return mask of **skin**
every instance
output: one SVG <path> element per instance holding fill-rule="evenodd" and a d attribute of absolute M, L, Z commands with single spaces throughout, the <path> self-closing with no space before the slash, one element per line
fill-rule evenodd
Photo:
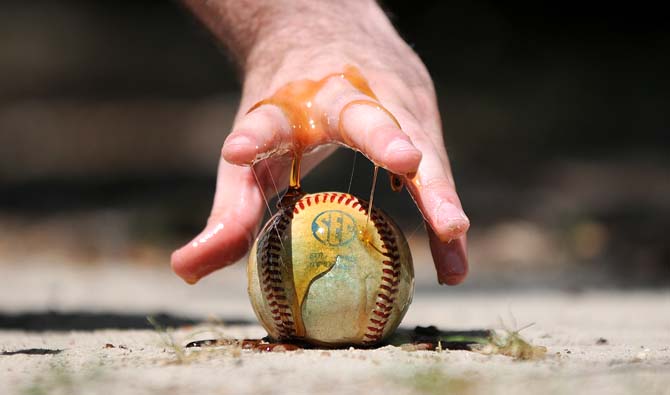
<path fill-rule="evenodd" d="M 424 217 L 439 283 L 453 285 L 461 283 L 467 274 L 466 233 L 470 225 L 457 194 L 444 142 L 434 88 L 429 74 L 420 59 L 399 36 L 383 12 L 373 0 L 314 1 L 310 0 L 185 0 L 184 2 L 227 48 L 239 66 L 243 82 L 241 102 L 232 130 L 223 145 L 216 190 L 211 214 L 202 233 L 172 255 L 172 269 L 188 283 L 194 283 L 207 274 L 240 260 L 251 247 L 266 208 L 262 193 L 270 197 L 287 186 L 293 137 L 288 121 L 280 109 L 267 104 L 248 114 L 248 110 L 257 102 L 270 96 L 287 83 L 305 79 L 318 80 L 331 73 L 343 71 L 348 64 L 359 69 L 385 108 L 395 116 L 401 128 L 385 113 L 372 106 L 355 104 L 340 112 L 351 101 L 367 98 L 342 79 L 334 78 L 327 83 L 315 98 L 315 104 L 328 118 L 333 127 L 309 135 L 304 141 L 306 152 L 302 167 L 304 174 L 335 150 L 331 143 L 346 145 L 361 152 L 378 165 L 394 173 L 403 175 L 408 189 Z M 254 165 L 256 176 L 249 165 Z"/>

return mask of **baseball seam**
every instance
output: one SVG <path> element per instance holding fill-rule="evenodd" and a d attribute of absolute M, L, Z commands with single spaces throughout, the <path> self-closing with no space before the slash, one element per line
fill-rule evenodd
<path fill-rule="evenodd" d="M 261 287 L 269 306 L 275 328 L 279 335 L 279 338 L 288 338 L 295 335 L 296 329 L 291 310 L 283 283 L 281 272 L 283 264 L 281 257 L 282 244 L 280 238 L 280 234 L 285 230 L 293 216 L 292 210 L 284 210 L 285 212 L 277 217 L 274 224 L 272 224 L 261 250 Z"/>
<path fill-rule="evenodd" d="M 387 221 L 385 221 L 380 212 L 373 208 L 370 217 L 376 228 L 382 243 L 383 252 L 382 253 L 387 259 L 383 261 L 381 281 L 376 300 L 374 310 L 372 311 L 366 333 L 364 335 L 366 344 L 372 344 L 380 341 L 383 336 L 386 325 L 392 312 L 396 295 L 398 291 L 401 264 L 399 259 L 400 257 L 396 239 L 392 230 Z"/>

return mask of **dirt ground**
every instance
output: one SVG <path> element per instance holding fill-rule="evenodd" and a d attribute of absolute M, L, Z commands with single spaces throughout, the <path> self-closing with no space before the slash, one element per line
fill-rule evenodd
<path fill-rule="evenodd" d="M 472 394 L 545 393 L 670 394 L 670 291 L 618 291 L 502 290 L 443 288 L 421 283 L 400 334 L 409 333 L 416 326 L 434 325 L 444 331 L 499 329 L 513 330 L 534 323 L 520 334 L 533 344 L 548 347 L 545 359 L 522 361 L 503 355 L 486 355 L 466 350 L 412 351 L 391 345 L 376 349 L 306 350 L 270 353 L 242 350 L 237 346 L 183 348 L 189 341 L 213 338 L 260 338 L 266 334 L 257 324 L 246 297 L 244 267 L 240 264 L 192 286 L 185 285 L 164 267 L 119 264 L 73 265 L 44 261 L 0 266 L 5 282 L 0 291 L 0 394 L 262 394 L 266 393 L 309 394 L 427 394 L 460 393 Z M 164 333 L 147 324 L 146 315 L 174 329 Z"/>

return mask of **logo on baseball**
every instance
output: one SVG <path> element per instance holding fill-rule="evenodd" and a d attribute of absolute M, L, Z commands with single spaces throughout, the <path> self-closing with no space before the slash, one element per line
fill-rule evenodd
<path fill-rule="evenodd" d="M 321 212 L 312 223 L 312 233 L 316 239 L 325 244 L 332 246 L 337 246 L 345 244 L 352 240 L 356 235 L 356 223 L 352 216 L 340 210 L 329 210 Z"/>

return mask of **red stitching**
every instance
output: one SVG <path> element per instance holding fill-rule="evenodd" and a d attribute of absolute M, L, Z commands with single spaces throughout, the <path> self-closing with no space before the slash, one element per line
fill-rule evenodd
<path fill-rule="evenodd" d="M 388 292 L 389 293 L 393 293 L 393 291 L 392 287 L 389 287 L 389 286 L 385 284 L 381 284 L 380 287 L 382 289 Z"/>
<path fill-rule="evenodd" d="M 380 238 L 381 241 L 384 242 L 389 243 L 393 243 L 393 239 L 388 235 L 381 235 Z"/>
<path fill-rule="evenodd" d="M 388 302 L 388 303 L 392 303 L 394 302 L 394 298 L 392 298 L 386 295 L 386 294 L 381 293 L 377 295 L 378 297 L 379 298 L 384 300 Z"/>
<path fill-rule="evenodd" d="M 379 231 L 380 235 L 389 238 L 393 243 L 393 236 L 394 236 L 393 232 L 388 229 L 380 229 Z"/>
<path fill-rule="evenodd" d="M 305 210 L 305 204 L 310 208 L 312 204 L 316 205 L 323 202 L 324 203 L 330 201 L 330 203 L 334 203 L 337 198 L 337 204 L 344 204 L 353 208 L 358 208 L 358 211 L 366 211 L 367 205 L 354 196 L 346 193 L 333 193 L 325 192 L 311 195 L 307 195 L 297 201 L 292 210 L 288 210 L 285 212 L 290 213 L 290 218 L 292 218 L 294 214 L 300 213 L 300 211 Z M 282 225 L 287 226 L 291 219 L 281 218 Z M 379 219 L 377 214 L 370 217 L 374 220 Z M 388 234 L 392 236 L 392 232 Z"/>
<path fill-rule="evenodd" d="M 370 215 L 382 243 L 383 255 L 389 259 L 382 261 L 382 273 L 376 305 L 371 315 L 364 343 L 370 344 L 378 342 L 381 338 L 389 318 L 392 313 L 395 295 L 398 291 L 399 279 L 401 262 L 399 261 L 400 255 L 398 251 L 397 242 L 394 232 L 381 213 L 377 210 L 373 208 Z M 361 203 L 361 207 L 365 206 Z"/>
<path fill-rule="evenodd" d="M 260 266 L 259 270 L 262 274 L 262 281 L 261 288 L 271 308 L 270 312 L 272 316 L 274 326 L 278 334 L 278 338 L 288 338 L 295 334 L 295 326 L 292 319 L 292 314 L 290 306 L 285 302 L 287 299 L 284 288 L 280 285 L 283 283 L 281 270 L 278 270 L 281 262 L 281 242 L 279 238 L 278 232 L 283 231 L 290 222 L 293 211 L 289 208 L 277 214 L 273 222 L 267 230 L 265 238 L 261 244 L 262 246 L 258 253 L 260 257 Z"/>
<path fill-rule="evenodd" d="M 374 310 L 373 313 L 374 314 L 378 316 L 384 318 L 388 318 L 390 314 L 391 313 L 386 313 L 378 311 L 379 310 Z"/>
<path fill-rule="evenodd" d="M 290 213 L 289 218 L 282 218 L 286 225 L 290 224 L 290 219 L 292 219 L 294 214 L 299 214 L 301 210 L 305 210 L 305 203 L 310 208 L 312 204 L 316 205 L 322 202 L 326 203 L 329 196 L 331 204 L 338 195 L 339 194 L 333 193 L 325 193 L 321 193 L 310 195 L 304 196 L 296 202 L 292 210 L 288 210 L 287 213 Z"/>
<path fill-rule="evenodd" d="M 264 281 L 273 283 L 278 284 L 276 283 L 281 283 L 281 279 L 273 278 L 269 277 L 264 278 Z"/>

